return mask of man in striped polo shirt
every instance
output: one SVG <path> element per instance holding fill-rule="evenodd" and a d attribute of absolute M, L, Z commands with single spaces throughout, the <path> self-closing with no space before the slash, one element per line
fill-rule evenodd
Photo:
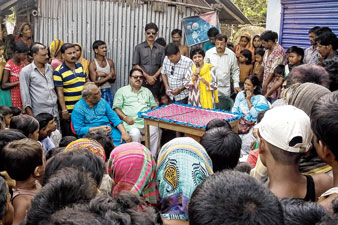
<path fill-rule="evenodd" d="M 76 63 L 76 51 L 75 46 L 69 43 L 64 43 L 61 48 L 61 53 L 64 60 L 64 63 L 57 67 L 54 72 L 53 75 L 54 84 L 56 88 L 59 103 L 62 111 L 61 116 L 61 128 L 63 136 L 73 135 L 70 128 L 70 115 L 75 105 L 82 97 L 81 93 L 84 85 L 87 79 L 87 75 L 84 71 L 83 67 L 80 63 Z"/>

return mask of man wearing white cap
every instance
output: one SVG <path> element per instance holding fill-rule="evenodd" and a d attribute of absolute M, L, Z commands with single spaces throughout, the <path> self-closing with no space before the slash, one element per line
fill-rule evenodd
<path fill-rule="evenodd" d="M 269 186 L 270 190 L 279 198 L 298 198 L 310 201 L 315 202 L 320 195 L 326 190 L 332 186 L 332 179 L 329 183 L 330 176 L 324 174 L 308 175 L 304 175 L 300 173 L 298 168 L 300 157 L 310 150 L 312 136 L 310 120 L 309 116 L 303 111 L 293 106 L 288 105 L 277 107 L 267 111 L 261 121 L 255 128 L 258 128 L 260 157 L 263 164 L 267 167 L 268 175 L 270 181 Z"/>

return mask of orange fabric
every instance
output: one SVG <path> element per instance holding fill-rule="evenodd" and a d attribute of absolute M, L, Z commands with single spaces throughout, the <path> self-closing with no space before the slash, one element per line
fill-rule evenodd
<path fill-rule="evenodd" d="M 250 34 L 246 33 L 243 33 L 240 37 L 239 41 L 242 37 L 245 37 L 249 39 L 247 40 L 249 40 L 247 45 L 243 48 L 244 47 L 241 47 L 239 43 L 236 45 L 234 50 L 235 50 L 236 55 L 237 59 L 239 58 L 240 54 L 241 51 L 245 49 L 248 49 L 252 54 L 252 59 L 254 59 L 254 48 L 253 48 Z"/>

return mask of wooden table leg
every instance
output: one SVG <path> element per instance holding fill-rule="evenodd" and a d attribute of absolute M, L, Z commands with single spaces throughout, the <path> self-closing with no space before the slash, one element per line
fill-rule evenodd
<path fill-rule="evenodd" d="M 145 135 L 145 144 L 148 149 L 150 149 L 150 138 L 149 125 L 147 119 L 144 119 Z"/>

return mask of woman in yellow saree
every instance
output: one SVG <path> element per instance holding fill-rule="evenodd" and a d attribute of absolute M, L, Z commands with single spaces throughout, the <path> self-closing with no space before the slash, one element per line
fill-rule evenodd
<path fill-rule="evenodd" d="M 215 69 L 213 65 L 204 62 L 204 58 L 205 54 L 203 50 L 199 47 L 191 50 L 191 54 L 190 54 L 192 61 L 193 59 L 194 64 L 188 71 L 186 76 L 186 80 L 185 85 L 189 92 L 188 104 L 199 107 L 211 109 L 215 108 L 215 103 L 219 103 L 218 102 L 217 79 L 215 73 Z"/>

